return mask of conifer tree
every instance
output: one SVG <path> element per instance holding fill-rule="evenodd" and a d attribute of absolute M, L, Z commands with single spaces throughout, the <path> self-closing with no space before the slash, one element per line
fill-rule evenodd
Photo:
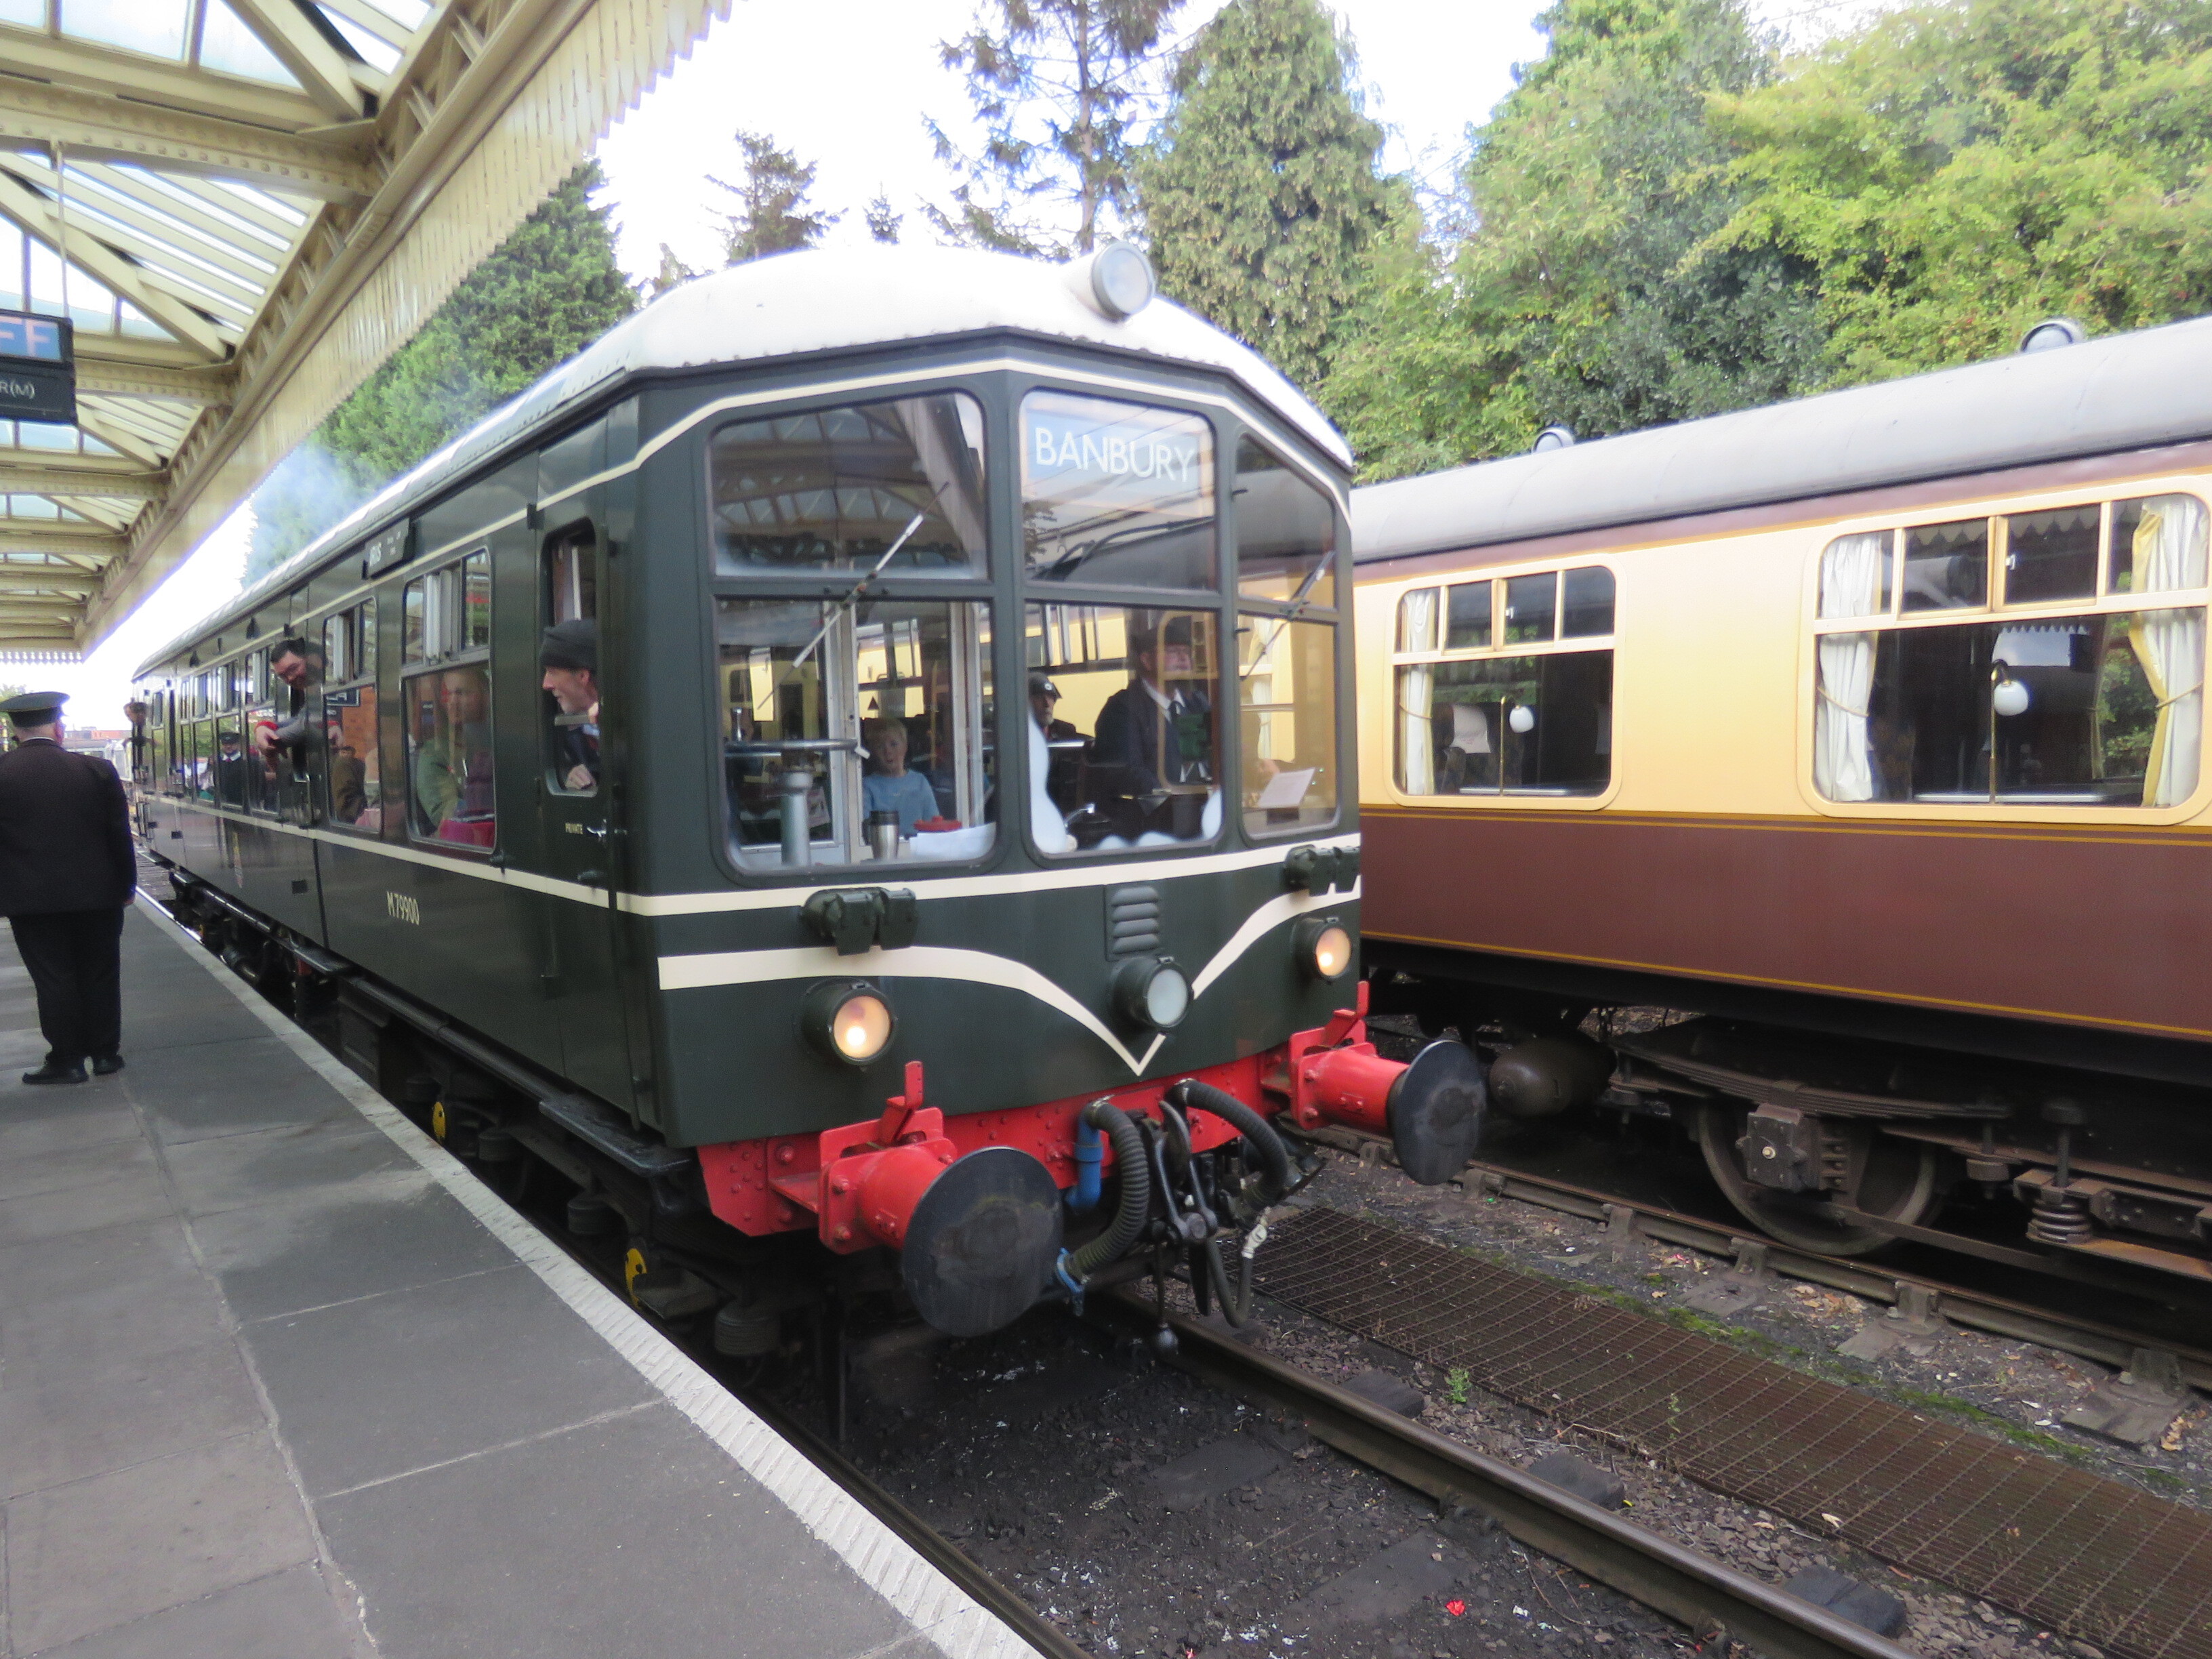
<path fill-rule="evenodd" d="M 1133 131 L 1154 108 L 1164 25 L 1182 0 L 986 0 L 968 36 L 940 45 L 942 63 L 965 76 L 969 102 L 985 133 L 981 155 L 969 155 L 934 122 L 927 123 L 939 157 L 960 176 L 949 208 L 929 203 L 924 209 L 939 234 L 952 242 L 1023 252 L 1084 253 L 1126 228 L 1131 211 Z"/>
<path fill-rule="evenodd" d="M 725 239 L 726 263 L 734 265 L 769 254 L 811 246 L 842 215 L 803 210 L 815 179 L 817 164 L 799 162 L 793 152 L 779 148 L 769 135 L 740 131 L 735 135 L 745 163 L 742 181 L 734 184 L 710 177 L 710 181 L 738 198 L 739 211 L 726 219 Z"/>
<path fill-rule="evenodd" d="M 1415 215 L 1409 188 L 1376 173 L 1382 130 L 1363 113 L 1352 90 L 1352 48 L 1318 0 L 1234 0 L 1194 35 L 1176 65 L 1170 107 L 1136 169 L 1145 222 L 1163 290 L 1259 349 L 1295 381 L 1318 386 L 1347 316 L 1359 297 L 1376 244 Z"/>

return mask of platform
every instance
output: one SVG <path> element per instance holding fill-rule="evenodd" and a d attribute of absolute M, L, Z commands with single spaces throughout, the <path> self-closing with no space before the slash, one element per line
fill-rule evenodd
<path fill-rule="evenodd" d="M 29 980 L 0 927 L 0 1492 L 5 1501 L 0 1654 L 123 1659 L 683 1656 L 805 1659 L 1011 1656 L 1031 1651 L 366 1087 L 141 900 L 125 931 L 125 1072 L 74 1088 L 29 1088 L 15 1079 L 42 1058 Z"/>

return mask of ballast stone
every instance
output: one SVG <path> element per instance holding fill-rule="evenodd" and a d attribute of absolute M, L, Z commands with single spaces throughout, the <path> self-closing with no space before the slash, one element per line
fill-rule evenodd
<path fill-rule="evenodd" d="M 1893 1636 L 1905 1627 L 1908 1610 L 1902 1599 L 1833 1569 L 1815 1566 L 1804 1569 L 1784 1583 L 1783 1589 L 1885 1638 Z"/>
<path fill-rule="evenodd" d="M 1408 1418 L 1419 1418 L 1425 1409 L 1425 1395 L 1402 1379 L 1386 1370 L 1376 1369 L 1362 1372 L 1344 1382 L 1344 1389 L 1383 1408 Z"/>
<path fill-rule="evenodd" d="M 1578 1456 L 1565 1452 L 1551 1452 L 1540 1456 L 1529 1465 L 1527 1471 L 1536 1478 L 1586 1502 L 1607 1509 L 1620 1508 L 1626 1502 L 1626 1486 L 1618 1477 Z"/>

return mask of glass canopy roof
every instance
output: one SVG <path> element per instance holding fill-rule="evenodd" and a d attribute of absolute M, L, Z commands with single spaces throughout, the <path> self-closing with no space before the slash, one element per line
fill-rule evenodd
<path fill-rule="evenodd" d="M 337 228 L 351 191 L 300 188 L 280 158 L 238 166 L 169 165 L 164 135 L 207 140 L 229 123 L 248 124 L 277 143 L 284 133 L 359 135 L 354 145 L 325 143 L 319 152 L 343 164 L 367 152 L 396 70 L 423 49 L 447 8 L 422 0 L 0 0 L 0 114 L 46 116 L 58 137 L 43 143 L 0 135 L 0 309 L 69 317 L 75 327 L 79 420 L 74 426 L 0 418 L 0 649 L 70 642 L 86 595 L 154 504 L 195 428 L 233 395 L 241 351 L 258 330 L 281 324 L 270 308 L 317 227 Z M 111 100 L 167 112 L 212 131 L 162 133 L 151 112 L 119 124 L 93 106 Z M 58 93 L 40 104 L 37 82 Z"/>

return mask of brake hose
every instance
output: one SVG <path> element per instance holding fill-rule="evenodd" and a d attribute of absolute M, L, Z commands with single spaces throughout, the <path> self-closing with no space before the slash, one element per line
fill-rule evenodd
<path fill-rule="evenodd" d="M 1218 1087 L 1192 1078 L 1175 1084 L 1166 1093 L 1182 1108 L 1206 1110 L 1229 1121 L 1255 1150 L 1261 1165 L 1267 1202 L 1277 1201 L 1290 1190 L 1295 1178 L 1287 1149 L 1268 1121 L 1248 1105 Z"/>
<path fill-rule="evenodd" d="M 1081 1121 L 1104 1133 L 1113 1145 L 1120 1185 L 1118 1206 L 1113 1219 L 1105 1231 L 1076 1249 L 1062 1251 L 1055 1266 L 1055 1274 L 1073 1297 L 1079 1312 L 1084 1285 L 1089 1274 L 1124 1255 L 1137 1240 L 1150 1213 L 1152 1181 L 1144 1143 L 1127 1113 L 1103 1098 L 1084 1108 Z"/>

